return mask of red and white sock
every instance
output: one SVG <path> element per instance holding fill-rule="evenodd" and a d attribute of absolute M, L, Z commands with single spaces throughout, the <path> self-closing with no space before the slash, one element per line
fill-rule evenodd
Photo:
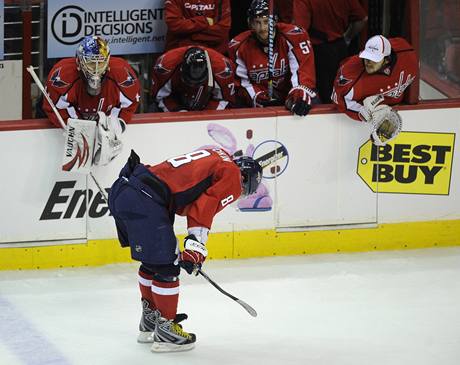
<path fill-rule="evenodd" d="M 163 317 L 169 320 L 173 320 L 176 316 L 179 296 L 179 278 L 177 281 L 171 282 L 163 282 L 152 280 L 151 291 L 152 296 L 155 307 L 159 310 L 162 316 Z"/>
<path fill-rule="evenodd" d="M 140 270 L 139 269 L 138 276 L 138 281 L 142 299 L 143 299 L 147 300 L 150 305 L 150 309 L 155 309 L 154 301 L 151 288 L 152 286 L 152 282 L 153 276 L 144 272 Z"/>

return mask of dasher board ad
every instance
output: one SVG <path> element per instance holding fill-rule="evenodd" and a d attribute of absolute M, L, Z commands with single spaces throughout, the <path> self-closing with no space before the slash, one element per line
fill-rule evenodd
<path fill-rule="evenodd" d="M 78 1 L 76 6 L 74 2 L 58 0 L 49 0 L 48 5 L 48 38 L 47 58 L 73 57 L 78 44 L 85 36 L 100 36 L 108 41 L 112 55 L 119 55 L 154 53 L 163 51 L 167 28 L 164 19 L 164 0 L 146 0 L 114 1 L 106 0 L 92 1 L 88 0 Z"/>

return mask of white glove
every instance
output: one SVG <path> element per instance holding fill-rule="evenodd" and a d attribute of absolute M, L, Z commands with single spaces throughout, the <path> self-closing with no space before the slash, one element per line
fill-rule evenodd
<path fill-rule="evenodd" d="M 96 152 L 93 161 L 94 164 L 99 165 L 106 165 L 111 162 L 114 158 L 122 152 L 123 145 L 121 139 L 122 134 L 126 128 L 126 124 L 122 119 L 112 116 L 107 116 L 102 112 L 98 112 L 99 119 L 98 123 Z"/>
<path fill-rule="evenodd" d="M 190 235 L 194 235 L 197 239 L 199 241 L 203 243 L 205 245 L 208 239 L 209 229 L 204 227 L 191 227 L 189 228 L 188 229 L 188 234 Z"/>
<path fill-rule="evenodd" d="M 197 239 L 194 235 L 189 235 L 184 238 L 184 250 L 180 254 L 179 265 L 190 274 L 195 273 L 193 274 L 197 275 L 197 270 L 200 269 L 208 254 L 208 252 L 204 244 Z"/>
<path fill-rule="evenodd" d="M 381 108 L 386 106 L 384 105 L 380 106 L 379 104 L 384 100 L 384 98 L 382 94 L 379 94 L 371 96 L 365 98 L 363 102 L 363 106 L 361 108 L 358 113 L 360 118 L 363 122 L 371 122 L 372 120 L 372 115 L 376 110 L 383 109 Z"/>

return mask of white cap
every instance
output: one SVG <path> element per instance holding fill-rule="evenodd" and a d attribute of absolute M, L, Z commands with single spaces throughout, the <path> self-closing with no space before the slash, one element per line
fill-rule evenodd
<path fill-rule="evenodd" d="M 391 45 L 388 39 L 381 35 L 377 35 L 370 38 L 366 43 L 365 48 L 359 55 L 359 57 L 370 60 L 374 62 L 380 62 L 385 57 L 391 55 Z"/>

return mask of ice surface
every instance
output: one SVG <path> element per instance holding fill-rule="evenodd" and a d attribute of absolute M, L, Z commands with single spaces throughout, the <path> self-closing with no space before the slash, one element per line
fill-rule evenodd
<path fill-rule="evenodd" d="M 182 274 L 181 297 L 178 310 L 190 315 L 183 328 L 197 334 L 197 347 L 190 352 L 166 354 L 152 354 L 148 344 L 136 343 L 140 306 L 137 282 L 137 264 L 112 265 L 101 267 L 35 271 L 14 271 L 0 272 L 0 365 L 68 365 L 148 365 L 211 365 L 286 365 L 290 364 L 359 365 L 460 365 L 460 247 L 422 250 L 271 258 L 206 262 L 204 269 L 208 275 L 229 292 L 245 301 L 258 311 L 258 318 L 253 318 L 239 305 L 220 293 L 202 278 Z"/>

